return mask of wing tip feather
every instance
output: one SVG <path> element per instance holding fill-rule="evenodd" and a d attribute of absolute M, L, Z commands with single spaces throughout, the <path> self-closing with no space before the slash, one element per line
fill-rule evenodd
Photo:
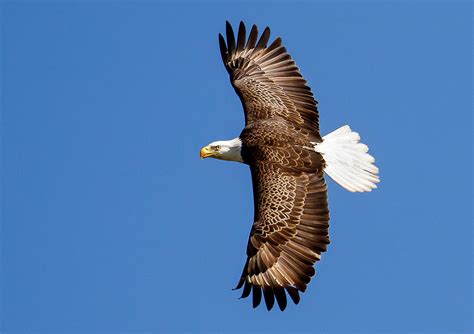
<path fill-rule="evenodd" d="M 243 299 L 249 297 L 252 293 L 252 308 L 257 308 L 261 304 L 262 298 L 262 294 L 265 302 L 266 310 L 271 311 L 275 304 L 275 300 L 278 305 L 279 309 L 283 312 L 287 307 L 287 294 L 296 306 L 300 301 L 300 296 L 299 294 L 300 290 L 298 287 L 290 286 L 283 287 L 281 286 L 276 287 L 272 286 L 268 286 L 262 287 L 258 285 L 253 284 L 245 279 L 245 285 L 239 283 L 240 287 L 232 290 L 240 289 L 243 285 L 243 290 L 242 295 L 237 299 Z"/>

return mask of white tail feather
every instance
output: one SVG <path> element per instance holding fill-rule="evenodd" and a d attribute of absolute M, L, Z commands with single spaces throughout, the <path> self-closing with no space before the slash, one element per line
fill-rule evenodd
<path fill-rule="evenodd" d="M 315 145 L 315 150 L 323 155 L 326 165 L 324 171 L 336 182 L 346 189 L 352 192 L 361 192 L 370 191 L 375 188 L 377 188 L 376 184 L 380 181 L 378 174 L 378 168 L 374 165 L 375 159 L 369 154 L 367 144 L 359 143 L 360 137 L 357 132 L 353 132 L 349 126 L 345 125 L 323 137 L 323 141 Z"/>

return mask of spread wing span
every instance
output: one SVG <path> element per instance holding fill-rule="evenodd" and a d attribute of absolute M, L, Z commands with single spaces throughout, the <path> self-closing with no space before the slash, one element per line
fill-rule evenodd
<path fill-rule="evenodd" d="M 221 54 L 233 86 L 242 101 L 246 118 L 246 126 L 240 136 L 242 144 L 242 158 L 250 166 L 253 184 L 255 215 L 247 246 L 247 260 L 236 289 L 243 288 L 242 297 L 248 297 L 252 292 L 254 308 L 260 304 L 262 295 L 269 310 L 273 307 L 276 300 L 281 310 L 285 310 L 288 294 L 295 303 L 299 302 L 299 292 L 304 292 L 315 272 L 314 265 L 329 244 L 329 216 L 326 185 L 323 174 L 324 161 L 320 153 L 314 151 L 314 142 L 320 142 L 317 105 L 308 86 L 279 38 L 267 47 L 271 31 L 267 27 L 259 39 L 257 27 L 253 26 L 247 40 L 245 26 L 241 21 L 236 41 L 231 25 L 227 22 L 226 29 L 226 40 L 219 34 Z"/>
<path fill-rule="evenodd" d="M 319 122 L 317 104 L 310 89 L 307 85 L 295 63 L 282 44 L 281 38 L 277 38 L 267 47 L 270 36 L 270 28 L 266 28 L 258 40 L 258 28 L 254 24 L 246 41 L 246 27 L 241 21 L 236 41 L 232 26 L 227 21 L 226 28 L 226 39 L 219 33 L 219 41 L 222 58 L 226 68 L 230 75 L 231 82 L 242 102 L 245 113 L 246 125 L 259 120 L 275 118 L 279 117 L 298 126 L 315 132 L 319 137 Z"/>

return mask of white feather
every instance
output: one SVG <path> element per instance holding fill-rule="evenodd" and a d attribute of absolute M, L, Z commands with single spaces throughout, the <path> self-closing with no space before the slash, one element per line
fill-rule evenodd
<path fill-rule="evenodd" d="M 216 155 L 213 156 L 213 158 L 230 161 L 239 162 L 244 163 L 241 154 L 241 150 L 242 144 L 241 139 L 238 137 L 233 139 L 225 141 L 215 141 L 207 146 L 219 146 L 220 148 Z"/>
<path fill-rule="evenodd" d="M 360 137 L 357 132 L 353 132 L 349 126 L 345 125 L 323 137 L 323 141 L 315 145 L 315 151 L 321 153 L 326 163 L 325 172 L 336 182 L 346 189 L 352 192 L 361 192 L 370 191 L 375 188 L 377 188 L 376 184 L 380 181 L 378 174 L 379 170 L 374 164 L 375 160 L 368 152 L 368 146 L 362 143 L 359 143 Z"/>

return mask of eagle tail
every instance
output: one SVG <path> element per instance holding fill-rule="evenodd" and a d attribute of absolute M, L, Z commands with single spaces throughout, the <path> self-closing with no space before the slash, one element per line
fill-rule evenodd
<path fill-rule="evenodd" d="M 358 132 L 353 132 L 349 126 L 345 125 L 323 137 L 323 142 L 315 144 L 315 151 L 321 153 L 326 163 L 324 171 L 336 182 L 344 188 L 352 192 L 363 192 L 370 191 L 378 186 L 375 185 L 380 181 L 378 174 L 378 168 L 374 165 L 375 159 L 368 153 L 368 146 L 359 142 L 360 138 Z"/>

